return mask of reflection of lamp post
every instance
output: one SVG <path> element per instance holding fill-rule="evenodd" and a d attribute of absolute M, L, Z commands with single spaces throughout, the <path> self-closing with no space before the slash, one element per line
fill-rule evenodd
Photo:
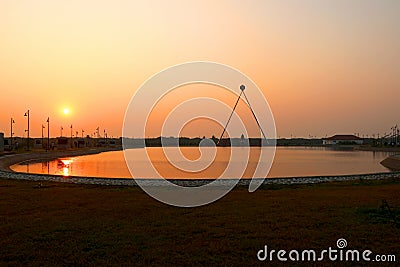
<path fill-rule="evenodd" d="M 30 129 L 30 113 L 29 108 L 28 111 L 23 115 L 27 117 L 27 123 L 28 129 L 24 131 L 27 131 L 27 150 L 29 150 L 29 145 Z"/>
<path fill-rule="evenodd" d="M 50 143 L 48 142 L 50 142 L 49 131 L 50 127 L 49 129 L 49 118 L 48 116 L 47 123 L 47 127 L 48 131 L 47 140 L 48 138 L 47 144 L 46 151 L 49 150 Z"/>
<path fill-rule="evenodd" d="M 16 122 L 12 119 L 14 118 L 11 118 L 10 124 L 11 128 L 10 126 L 11 129 L 10 132 L 11 130 L 10 135 L 10 147 L 12 151 L 13 147 L 13 124 Z"/>

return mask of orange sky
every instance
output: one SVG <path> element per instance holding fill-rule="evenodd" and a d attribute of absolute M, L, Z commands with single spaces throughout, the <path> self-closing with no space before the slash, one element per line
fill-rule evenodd
<path fill-rule="evenodd" d="M 0 131 L 10 136 L 10 117 L 15 119 L 14 131 L 17 136 L 22 136 L 26 127 L 25 111 L 29 108 L 31 112 L 31 136 L 41 136 L 41 125 L 50 116 L 52 136 L 60 135 L 60 126 L 67 130 L 72 123 L 74 131 L 93 133 L 98 126 L 107 131 L 109 136 L 120 136 L 125 109 L 136 89 L 149 77 L 167 67 L 189 61 L 213 61 L 229 65 L 243 72 L 259 86 L 269 102 L 275 118 L 278 136 L 283 137 L 312 135 L 321 137 L 337 133 L 382 134 L 399 121 L 400 78 L 398 74 L 400 67 L 400 1 L 339 0 L 335 1 L 110 1 L 51 0 L 24 1 L 0 0 L 0 87 L 2 95 L 0 105 Z M 207 131 L 199 131 L 197 126 L 185 130 L 188 135 L 197 136 L 214 132 L 218 137 L 220 129 L 204 122 Z M 66 117 L 61 111 L 68 106 L 72 112 Z M 234 97 L 226 97 L 227 104 L 233 105 Z"/>

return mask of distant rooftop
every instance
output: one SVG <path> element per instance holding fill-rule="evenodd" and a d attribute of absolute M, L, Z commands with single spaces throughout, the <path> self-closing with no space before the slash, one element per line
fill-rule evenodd
<path fill-rule="evenodd" d="M 334 136 L 326 138 L 325 140 L 333 140 L 350 141 L 357 140 L 361 140 L 363 139 L 354 135 L 334 135 Z"/>

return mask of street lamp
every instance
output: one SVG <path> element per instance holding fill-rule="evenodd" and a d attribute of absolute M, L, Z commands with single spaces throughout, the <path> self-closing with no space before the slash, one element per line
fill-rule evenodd
<path fill-rule="evenodd" d="M 105 128 L 103 132 L 104 132 L 104 145 L 107 146 L 107 134 Z"/>
<path fill-rule="evenodd" d="M 27 123 L 28 129 L 24 131 L 28 132 L 27 133 L 27 149 L 29 152 L 29 145 L 30 129 L 30 111 L 28 108 L 28 110 L 24 115 L 26 118 L 27 116 Z"/>
<path fill-rule="evenodd" d="M 43 130 L 45 127 L 42 123 L 42 138 L 41 136 L 42 150 L 44 146 L 44 137 Z"/>
<path fill-rule="evenodd" d="M 10 148 L 12 151 L 13 147 L 13 124 L 16 122 L 12 119 L 14 118 L 11 118 L 10 123 L 11 128 L 10 133 Z"/>
<path fill-rule="evenodd" d="M 49 132 L 50 127 L 49 129 L 49 121 L 50 123 L 49 118 L 48 116 L 47 121 L 47 125 L 48 133 L 47 137 L 48 141 L 47 139 L 47 144 L 46 151 L 49 150 L 50 146 L 50 139 L 49 135 L 50 131 Z"/>

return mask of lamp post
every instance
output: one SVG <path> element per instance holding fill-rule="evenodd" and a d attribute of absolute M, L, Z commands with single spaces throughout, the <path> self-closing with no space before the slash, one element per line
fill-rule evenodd
<path fill-rule="evenodd" d="M 104 136 L 103 135 L 104 139 L 104 145 L 106 146 L 107 141 L 106 136 L 106 131 L 104 128 L 103 132 Z"/>
<path fill-rule="evenodd" d="M 59 137 L 63 137 L 62 136 L 63 127 L 61 125 L 61 136 Z"/>
<path fill-rule="evenodd" d="M 50 123 L 49 118 L 48 116 L 47 121 L 47 127 L 48 131 L 47 138 L 48 139 L 47 142 L 46 151 L 49 150 L 50 146 L 50 139 L 49 132 L 50 134 L 49 130 L 50 129 L 49 127 L 49 121 Z"/>
<path fill-rule="evenodd" d="M 11 127 L 10 132 L 10 148 L 12 151 L 13 147 L 13 124 L 16 122 L 12 119 L 14 118 L 11 118 L 10 123 L 10 129 Z"/>
<path fill-rule="evenodd" d="M 71 148 L 73 148 L 73 141 L 72 136 L 73 138 L 73 132 L 72 134 L 73 130 L 73 127 L 71 123 L 70 128 L 70 132 L 71 144 Z"/>
<path fill-rule="evenodd" d="M 44 135 L 43 130 L 45 127 L 42 123 L 42 138 L 41 136 L 42 150 L 44 146 Z"/>
<path fill-rule="evenodd" d="M 28 126 L 27 130 L 24 131 L 27 131 L 27 150 L 29 150 L 30 146 L 29 142 L 30 134 L 30 111 L 28 108 L 28 111 L 23 115 L 27 117 L 27 126 Z"/>

